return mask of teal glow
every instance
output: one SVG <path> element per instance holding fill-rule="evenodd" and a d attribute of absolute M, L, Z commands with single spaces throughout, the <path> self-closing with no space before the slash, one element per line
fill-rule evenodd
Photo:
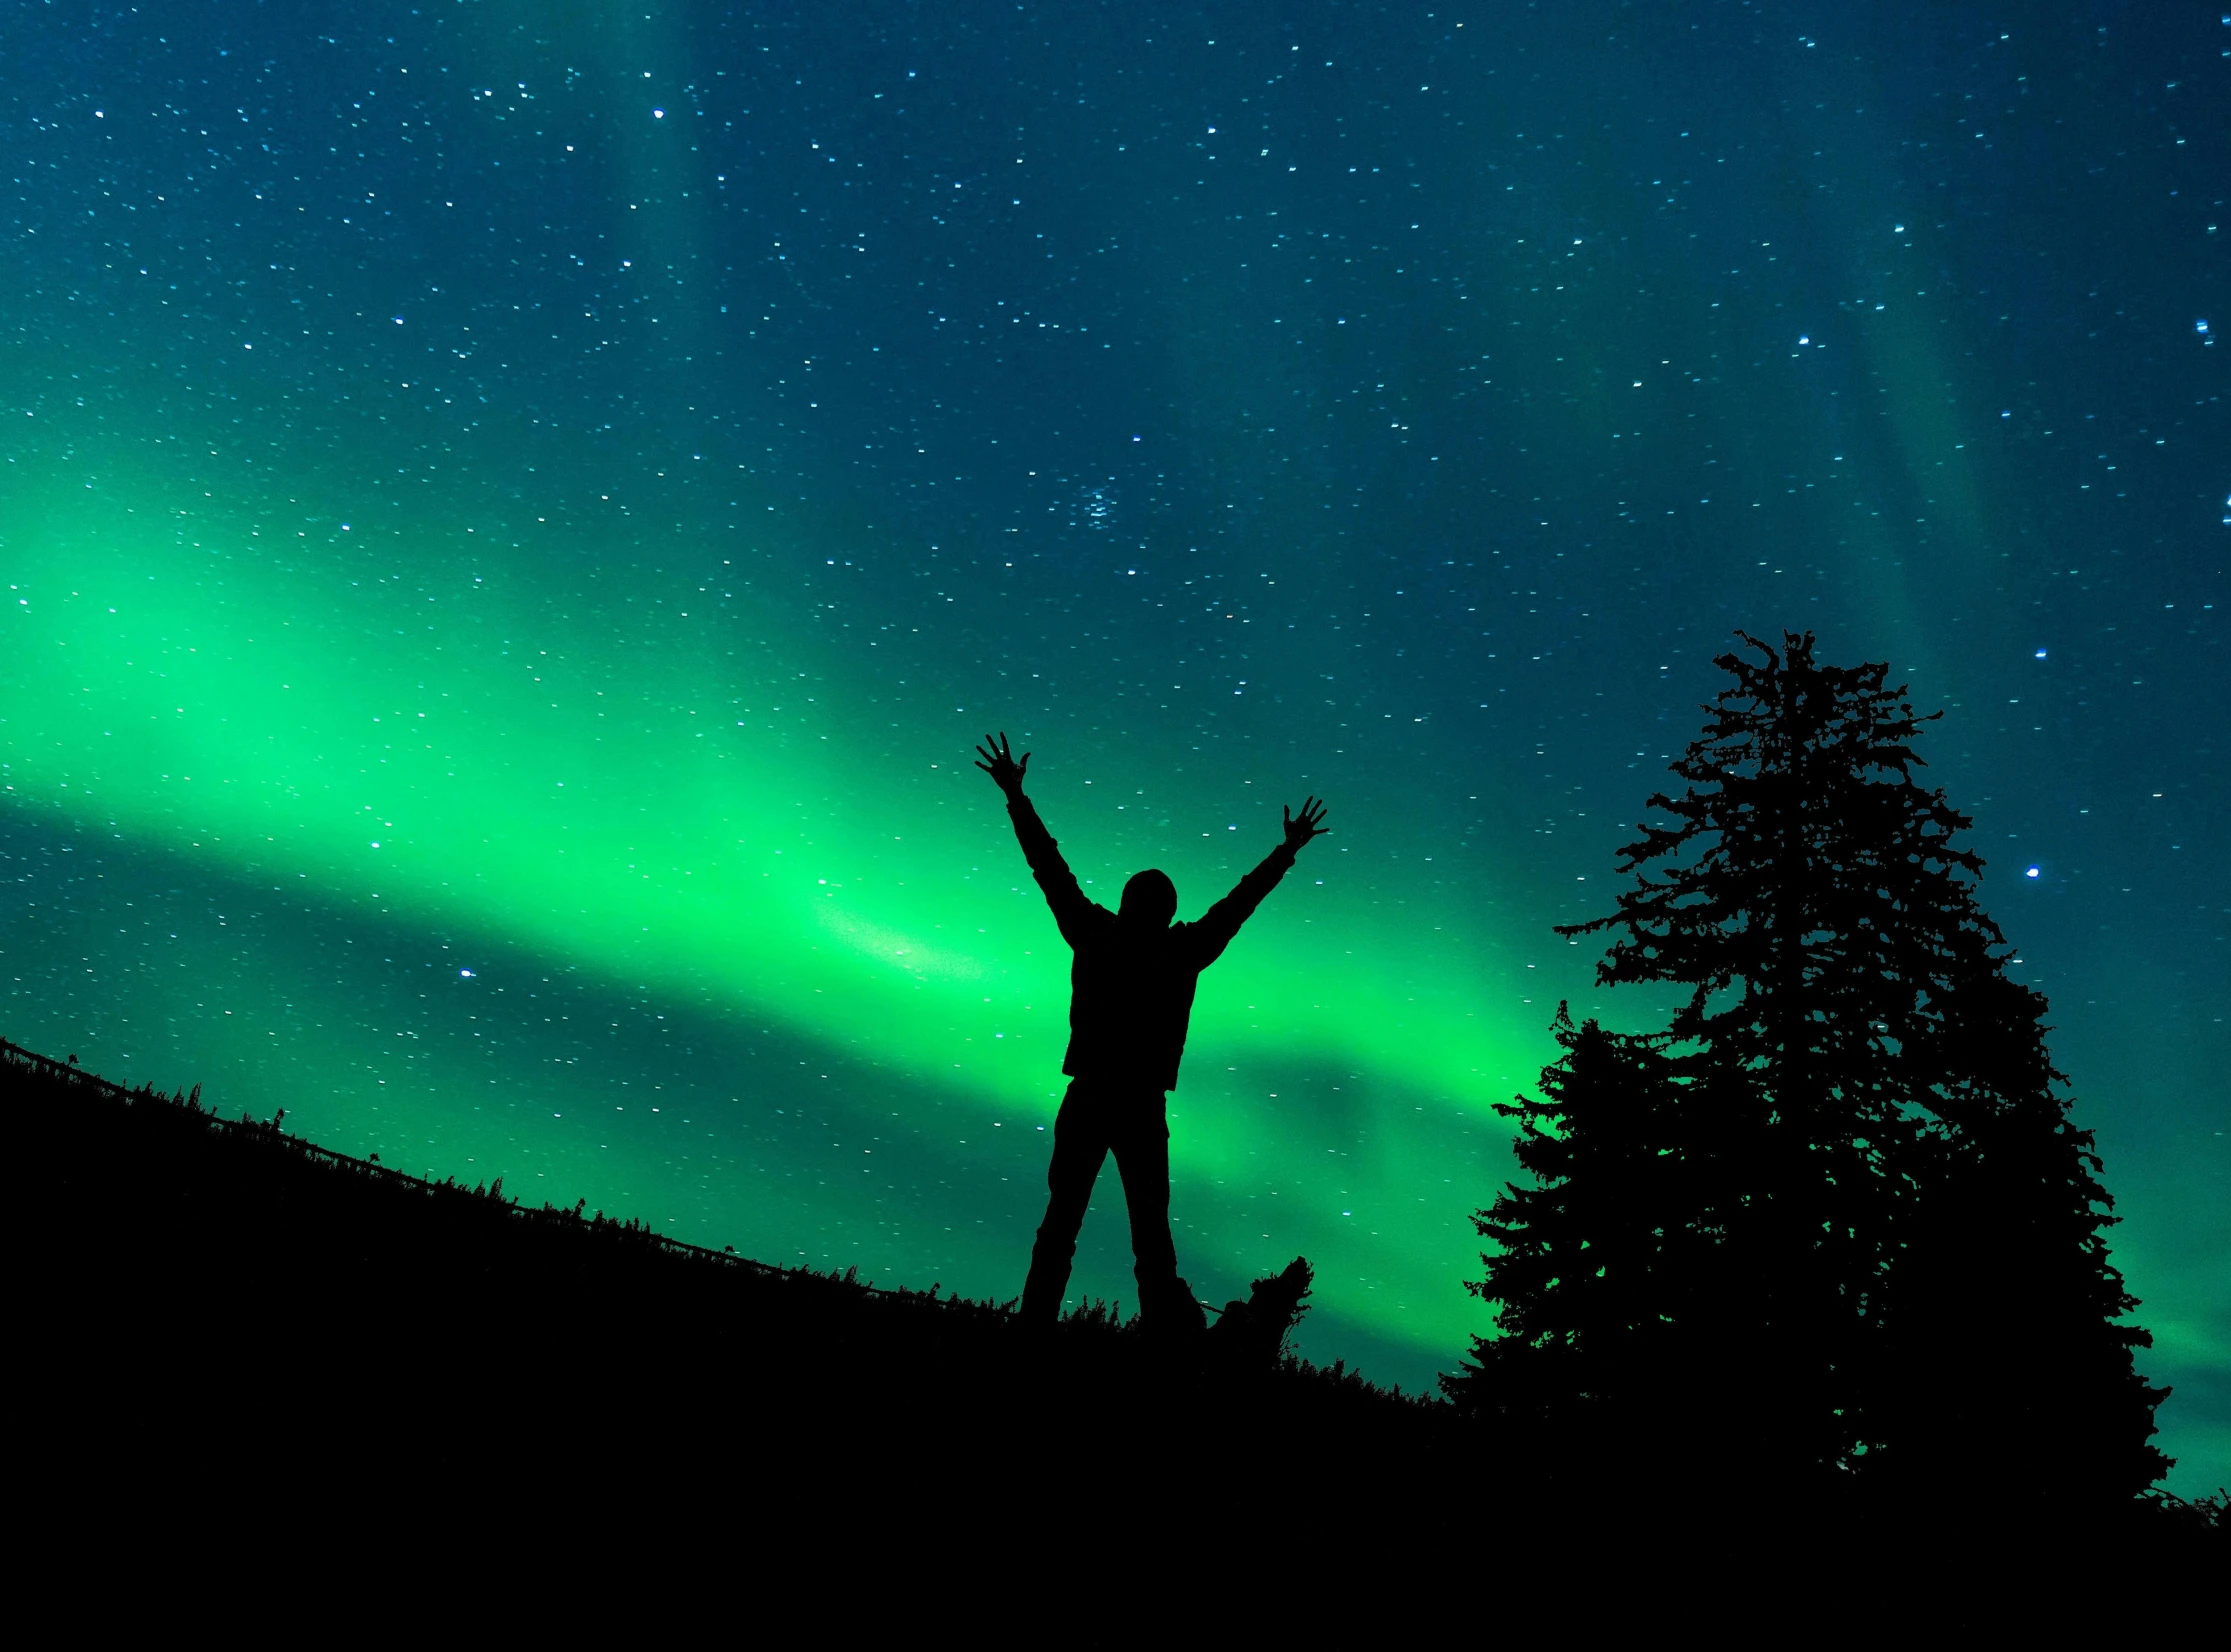
<path fill-rule="evenodd" d="M 2222 1136 L 2221 764 L 2191 714 L 2224 699 L 2221 355 L 2207 316 L 2226 135 L 2197 116 L 2224 60 L 2209 17 L 2069 42 L 1875 4 L 1761 37 L 1745 21 L 1633 9 L 1028 11 L 841 8 L 777 19 L 673 0 L 620 10 L 508 3 L 370 6 L 324 26 L 147 4 L 93 35 L 36 16 L 1 25 L 14 149 L 0 433 L 0 961 L 8 1037 L 121 1077 L 191 1085 L 349 1151 L 647 1217 L 683 1238 L 996 1298 L 1019 1291 L 1060 1083 L 1066 959 L 969 745 L 997 727 L 1034 752 L 1032 793 L 1093 893 L 1158 864 L 1197 913 L 1276 841 L 1280 804 L 1326 796 L 1333 826 L 1205 980 L 1173 1117 L 1182 1262 L 1213 1301 L 1302 1252 L 1320 1268 L 1305 1350 L 1421 1384 L 1484 1328 L 1470 1215 L 1511 1171 L 1494 1103 L 1533 1083 L 1557 1004 L 1638 1026 L 1659 1006 L 1605 995 L 1552 925 L 1606 910 L 1616 850 L 1696 721 L 1731 630 L 1812 626 L 1830 659 L 1890 658 L 1934 707 L 1930 777 L 1976 815 L 1989 904 L 2055 1008 L 2054 1050 L 2102 1147 L 2182 1490 L 2210 1490 L 2231 1466 Z M 1120 1199 L 1104 1185 L 1080 1255 L 1079 1296 L 1130 1297 Z M 2102 87 L 2167 86 L 2148 113 Z"/>

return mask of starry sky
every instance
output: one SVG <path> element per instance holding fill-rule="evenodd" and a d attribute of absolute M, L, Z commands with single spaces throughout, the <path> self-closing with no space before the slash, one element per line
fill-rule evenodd
<path fill-rule="evenodd" d="M 147 4 L 9 8 L 0 276 L 0 1034 L 124 1079 L 186 1084 L 344 1150 L 625 1214 L 750 1255 L 1003 1299 L 1019 1290 L 1061 1083 L 1067 960 L 969 743 L 1005 728 L 1089 894 L 1158 864 L 1194 916 L 1277 841 L 1280 805 L 1323 794 L 1332 825 L 1204 982 L 1172 1121 L 1182 1266 L 1212 1302 L 1302 1252 L 1320 1267 L 1304 1351 L 1416 1387 L 1486 1329 L 1470 1215 L 1511 1171 L 1499 1102 L 1550 1060 L 1556 1004 L 1641 1028 L 1665 1005 L 1593 986 L 1594 954 L 1550 927 L 1608 909 L 1615 851 L 1699 718 L 1733 629 L 1813 628 L 1828 660 L 1888 659 L 1939 722 L 1925 752 L 1990 862 L 1982 895 L 2053 1007 L 2055 1055 L 2101 1148 L 2183 1490 L 2231 1475 L 2231 1219 L 2224 706 L 2231 22 L 2215 6 L 1634 3 L 736 5 L 512 0 Z M 1132 1294 L 1113 1173 L 1088 1222 L 1072 1299 Z"/>

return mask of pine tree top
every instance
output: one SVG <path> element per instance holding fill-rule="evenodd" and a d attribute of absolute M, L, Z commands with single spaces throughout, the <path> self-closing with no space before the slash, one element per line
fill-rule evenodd
<path fill-rule="evenodd" d="M 1818 662 L 1812 633 L 1785 633 L 1781 649 L 1741 632 L 1746 648 L 1714 661 L 1734 679 L 1706 708 L 1706 727 L 1671 768 L 1686 788 L 1648 799 L 1672 824 L 1639 823 L 1640 838 L 1622 848 L 1619 871 L 1634 878 L 1610 916 L 1558 929 L 1566 936 L 1621 930 L 1598 967 L 1601 983 L 1674 982 L 1692 987 L 1692 999 L 1670 1030 L 1677 1040 L 1795 1035 L 1791 1019 L 1828 1014 L 1895 1041 L 1921 1033 L 1912 1018 L 1949 990 L 1949 979 L 2000 973 L 2004 935 L 1974 899 L 1984 860 L 1956 840 L 1973 822 L 1918 778 L 1917 736 L 1942 713 L 1919 714 L 1881 661 L 1843 668 Z M 1813 1000 L 1870 979 L 1882 990 L 1836 1006 Z"/>

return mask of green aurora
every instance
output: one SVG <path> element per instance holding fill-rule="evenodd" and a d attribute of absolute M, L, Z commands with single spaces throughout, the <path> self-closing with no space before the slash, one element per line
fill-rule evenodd
<path fill-rule="evenodd" d="M 551 974 L 587 976 L 590 996 L 670 1000 L 711 1021 L 761 1021 L 877 1069 L 873 1094 L 798 1099 L 846 1119 L 846 1134 L 933 1108 L 955 1138 L 1050 1122 L 1065 1031 L 1066 956 L 974 770 L 953 759 L 949 718 L 858 743 L 822 651 L 797 646 L 739 667 L 734 640 L 786 629 L 709 584 L 625 630 L 544 614 L 551 595 L 500 577 L 452 572 L 439 595 L 422 582 L 266 573 L 246 582 L 181 577 L 181 551 L 255 562 L 270 527 L 183 518 L 158 490 L 141 508 L 52 510 L 19 586 L 56 597 L 15 603 L 25 654 L 47 662 L 13 703 L 10 779 L 16 793 L 74 821 L 93 809 L 120 839 L 193 867 L 240 908 L 331 909 L 413 951 L 438 934 L 457 958 L 451 1011 L 529 1038 L 540 1016 L 492 1001 Z M 1303 1213 L 1280 1227 L 1405 1298 L 1392 1312 L 1446 1343 L 1465 1320 L 1416 1244 L 1420 1232 L 1462 1233 L 1463 1195 L 1419 1195 L 1418 1186 L 1448 1187 L 1452 1146 L 1477 1158 L 1478 1098 L 1522 1080 L 1536 1029 L 1480 1013 L 1493 963 L 1437 924 L 1422 938 L 1374 913 L 1378 900 L 1331 897 L 1256 925 L 1263 937 L 1219 971 L 1191 1050 L 1178 1163 L 1205 1187 L 1284 1189 Z M 256 1099 L 362 1141 L 476 1142 L 464 1160 L 500 1167 L 546 1151 L 539 1106 L 513 1101 L 493 1136 L 470 1120 L 485 1081 L 427 1059 L 405 1080 L 376 1040 L 341 1053 L 320 1037 L 302 1055 L 358 1067 L 356 1104 L 401 1117 L 374 1121 L 291 1100 L 292 1073 Z M 1107 824 L 1082 800 L 1073 852 L 1109 868 L 1148 858 L 1217 893 L 1275 829 L 1279 794 L 1237 777 L 1222 801 L 1247 822 Z M 656 1128 L 576 1162 L 584 1191 L 619 1208 L 665 1201 L 695 1235 L 793 1249 L 753 1211 L 764 1190 L 676 1175 L 674 1139 Z M 351 1020 L 352 981 L 322 992 L 290 956 L 256 972 L 242 1003 L 194 1005 L 238 1020 L 232 1051 Z M 950 1253 L 892 1214 L 874 1167 L 860 1190 L 836 1181 L 828 1197 L 850 1227 L 885 1227 L 976 1288 L 995 1290 L 1012 1232 Z M 1345 1092 L 1375 1113 L 1366 1149 L 1321 1122 Z M 1215 1242 L 1248 1266 L 1244 1209 L 1216 1211 Z M 870 1271 L 914 1272 L 915 1250 L 868 1252 Z M 1150 813 L 1116 768 L 1095 783 Z M 544 1084 L 560 1119 L 572 1087 Z M 572 1102 L 596 1109 L 609 1077 Z M 597 1115 L 591 1134 L 632 1134 Z M 863 1252 L 802 1252 L 850 1264 Z"/>
<path fill-rule="evenodd" d="M 1594 988 L 1592 957 L 1549 927 L 1608 907 L 1615 851 L 1696 721 L 1731 630 L 1812 625 L 1831 659 L 1890 658 L 1945 719 L 1929 757 L 1993 863 L 1984 897 L 2056 1008 L 2055 1051 L 2105 1152 L 2182 1490 L 2211 1489 L 2231 1462 L 2220 727 L 2195 739 L 2189 708 L 2224 692 L 2221 362 L 2223 134 L 2197 115 L 2226 77 L 2213 17 L 2149 33 L 1805 6 L 1768 42 L 1739 7 L 1173 9 L 748 11 L 660 2 L 623 16 L 583 4 L 263 9 L 210 30 L 162 3 L 82 33 L 26 14 L 0 28 L 11 62 L 10 342 L 0 401 L 0 853 L 18 894 L 0 927 L 8 1037 L 121 1078 L 191 1085 L 347 1152 L 645 1218 L 682 1239 L 997 1299 L 1019 1291 L 1060 1082 L 1068 960 L 968 745 L 998 727 L 1035 752 L 1032 793 L 1093 893 L 1159 864 L 1194 915 L 1276 841 L 1280 804 L 1325 795 L 1334 827 L 1205 979 L 1172 1119 L 1180 1259 L 1212 1302 L 1300 1252 L 1320 1268 L 1304 1351 L 1416 1386 L 1485 1328 L 1470 1215 L 1510 1171 L 1495 1103 L 1532 1084 L 1557 1004 L 1640 1026 L 1661 1006 Z M 1103 1178 L 1072 1298 L 1130 1296 L 1119 1191 Z"/>

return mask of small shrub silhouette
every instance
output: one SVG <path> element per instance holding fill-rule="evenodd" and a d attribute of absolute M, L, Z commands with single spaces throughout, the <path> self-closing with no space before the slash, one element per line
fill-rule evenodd
<path fill-rule="evenodd" d="M 1279 1273 L 1252 1281 L 1249 1300 L 1229 1302 L 1210 1334 L 1214 1346 L 1230 1361 L 1241 1366 L 1270 1367 L 1289 1357 L 1290 1338 L 1307 1309 L 1305 1300 L 1311 1293 L 1315 1273 L 1306 1259 L 1298 1257 Z"/>

